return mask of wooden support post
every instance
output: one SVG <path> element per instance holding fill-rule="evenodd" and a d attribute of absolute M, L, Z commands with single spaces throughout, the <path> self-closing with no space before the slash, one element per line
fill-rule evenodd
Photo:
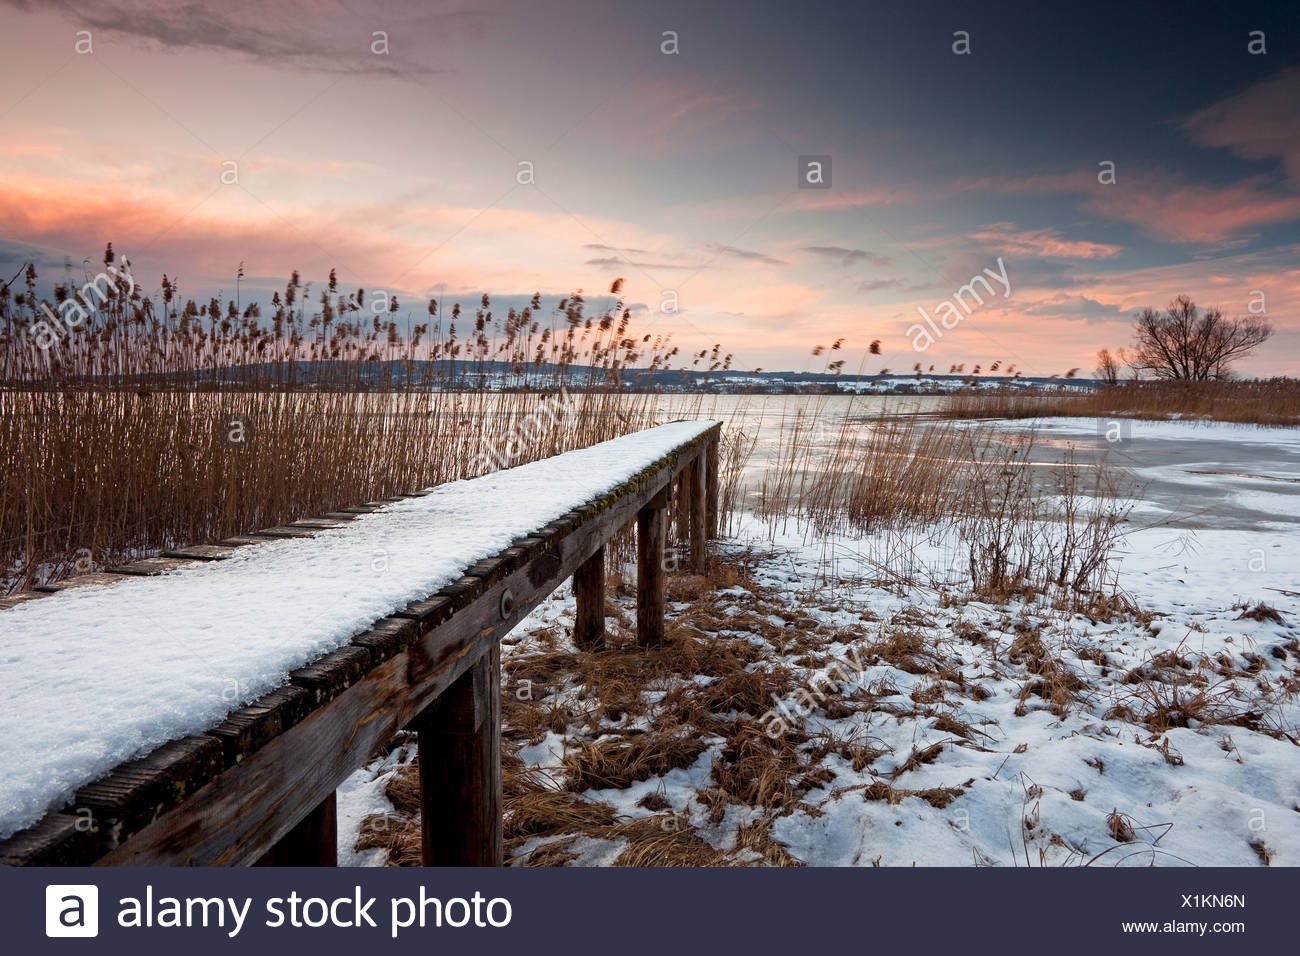
<path fill-rule="evenodd" d="M 664 557 L 667 515 L 667 488 L 638 512 L 637 521 L 638 570 L 637 593 L 637 632 L 639 644 L 647 647 L 662 643 L 664 639 L 665 593 L 665 578 Z"/>
<path fill-rule="evenodd" d="M 706 500 L 708 536 L 711 540 L 719 537 L 719 438 L 715 437 L 708 442 L 706 457 Z"/>
<path fill-rule="evenodd" d="M 685 472 L 688 495 L 690 519 L 690 561 L 692 573 L 703 574 L 706 570 L 707 525 L 706 511 L 705 463 L 702 453 L 689 465 Z"/>
<path fill-rule="evenodd" d="M 684 545 L 689 541 L 690 503 L 690 497 L 688 475 L 689 468 L 680 473 L 674 481 L 675 495 L 673 503 L 674 507 L 675 538 L 677 545 Z"/>
<path fill-rule="evenodd" d="M 467 672 L 455 681 L 417 721 L 422 814 L 423 862 L 425 866 L 501 866 L 503 857 L 500 678 L 500 647 L 494 644 Z"/>
<path fill-rule="evenodd" d="M 336 795 L 332 793 L 283 837 L 257 861 L 256 866 L 269 866 L 332 867 L 337 866 L 337 828 Z"/>
<path fill-rule="evenodd" d="M 573 576 L 573 586 L 576 604 L 576 611 L 573 637 L 575 645 L 581 650 L 599 650 L 605 647 L 605 549 L 603 545 L 578 567 Z"/>

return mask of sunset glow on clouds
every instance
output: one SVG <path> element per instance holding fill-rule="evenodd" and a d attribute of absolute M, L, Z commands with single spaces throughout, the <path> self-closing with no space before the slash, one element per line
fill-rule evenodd
<path fill-rule="evenodd" d="M 10 0 L 0 4 L 4 88 L 0 98 L 0 282 L 32 259 L 46 281 L 99 256 L 106 241 L 131 258 L 145 288 L 178 275 L 183 296 L 233 295 L 235 270 L 244 263 L 243 296 L 267 299 L 294 268 L 318 284 L 333 267 L 344 285 L 391 291 L 420 318 L 429 296 L 470 304 L 484 291 L 507 303 L 583 289 L 597 296 L 622 275 L 639 330 L 670 332 L 684 349 L 722 343 L 739 367 L 820 368 L 810 348 L 844 337 L 849 372 L 874 338 L 885 350 L 862 369 L 907 371 L 917 359 L 906 329 L 1001 256 L 1014 292 L 985 303 L 920 358 L 926 367 L 1010 361 L 1029 374 L 1091 368 L 1097 348 L 1127 345 L 1132 311 L 1183 294 L 1239 314 L 1260 289 L 1279 335 L 1241 370 L 1249 374 L 1300 373 L 1300 82 L 1295 11 L 1189 13 L 1177 42 L 1164 34 L 1166 17 L 1122 7 L 1064 23 L 1038 7 L 977 13 L 959 8 L 845 10 L 841 5 L 227 3 L 212 7 L 141 1 L 96 4 L 93 13 Z M 799 155 L 833 156 L 832 189 L 795 189 Z M 1259 29 L 1271 40 L 1266 56 L 1247 53 L 1248 32 Z M 953 55 L 952 32 L 970 31 L 973 55 Z M 681 303 L 678 315 L 658 311 L 667 290 Z M 664 31 L 676 31 L 679 52 L 661 53 Z M 78 30 L 90 32 L 94 52 L 77 53 Z M 1114 184 L 1097 180 L 1104 162 L 1115 163 Z M 387 53 L 371 52 L 377 33 L 387 33 Z M 220 181 L 236 162 L 238 184 Z"/>

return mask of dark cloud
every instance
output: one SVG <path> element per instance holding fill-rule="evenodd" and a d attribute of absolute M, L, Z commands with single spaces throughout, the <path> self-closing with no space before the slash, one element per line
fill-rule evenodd
<path fill-rule="evenodd" d="M 897 288 L 902 289 L 907 285 L 904 279 L 895 277 L 895 278 L 867 280 L 860 282 L 858 286 L 858 292 L 869 292 L 892 288 Z"/>
<path fill-rule="evenodd" d="M 861 249 L 855 249 L 833 245 L 804 246 L 803 250 L 816 256 L 834 261 L 844 267 L 861 263 L 883 266 L 887 266 L 892 263 L 892 259 Z"/>
<path fill-rule="evenodd" d="M 208 51 L 238 55 L 268 65 L 333 74 L 356 75 L 417 76 L 448 72 L 429 51 L 444 47 L 450 36 L 495 15 L 489 12 L 424 6 L 394 7 L 365 0 L 336 1 L 322 4 L 305 0 L 278 0 L 274 3 L 228 0 L 220 4 L 176 3 L 169 0 L 110 0 L 73 7 L 20 0 L 0 0 L 23 11 L 61 12 L 76 29 L 173 51 Z M 380 42 L 377 33 L 386 34 L 387 54 L 373 52 L 373 45 Z M 412 49 L 412 38 L 419 38 L 418 49 Z"/>
<path fill-rule="evenodd" d="M 620 253 L 630 255 L 643 255 L 647 254 L 646 250 L 628 247 L 618 247 L 600 243 L 590 243 L 585 245 L 581 248 L 599 251 Z"/>
<path fill-rule="evenodd" d="M 1116 305 L 1108 305 L 1084 295 L 1061 295 L 1039 303 L 1024 310 L 1025 315 L 1054 317 L 1069 320 L 1082 320 L 1088 323 L 1098 323 L 1126 317 L 1127 311 Z"/>
<path fill-rule="evenodd" d="M 648 270 L 693 270 L 698 271 L 706 268 L 706 264 L 691 264 L 639 261 L 616 256 L 609 256 L 590 259 L 585 261 L 585 265 L 612 271 L 622 268 L 631 267 Z"/>
<path fill-rule="evenodd" d="M 709 243 L 708 248 L 717 255 L 758 262 L 768 265 L 783 266 L 790 264 L 784 260 L 757 251 L 748 250 L 729 245 L 717 243 Z"/>
<path fill-rule="evenodd" d="M 1216 102 L 1187 118 L 1182 125 L 1195 142 L 1206 146 L 1224 148 L 1249 159 L 1279 159 L 1293 182 L 1300 183 L 1300 85 L 1300 69 L 1291 68 L 1261 81 L 1243 91 Z"/>
<path fill-rule="evenodd" d="M 1056 289 L 1074 287 L 1091 280 L 1080 272 L 1077 266 L 1068 262 L 1023 256 L 1002 256 L 1007 275 L 1012 284 L 1013 294 L 1023 288 L 1047 288 Z M 970 281 L 972 277 L 990 269 L 996 273 L 1000 271 L 996 254 L 970 252 L 952 255 L 943 265 L 940 285 L 957 288 Z"/>

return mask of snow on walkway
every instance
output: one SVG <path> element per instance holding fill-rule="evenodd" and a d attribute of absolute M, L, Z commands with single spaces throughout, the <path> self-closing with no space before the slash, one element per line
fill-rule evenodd
<path fill-rule="evenodd" d="M 289 671 L 339 647 L 381 618 L 437 591 L 470 566 L 623 482 L 715 425 L 714 421 L 673 423 L 480 478 L 441 485 L 428 495 L 399 502 L 308 539 L 280 540 L 244 547 L 223 561 L 188 565 L 162 576 L 71 589 L 0 612 L 0 839 L 32 824 L 77 788 L 165 742 L 213 727 L 232 709 L 284 684 Z"/>

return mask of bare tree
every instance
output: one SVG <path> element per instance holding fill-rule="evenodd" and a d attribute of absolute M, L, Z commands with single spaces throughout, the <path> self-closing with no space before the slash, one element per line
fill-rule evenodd
<path fill-rule="evenodd" d="M 1096 353 L 1097 365 L 1095 371 L 1098 378 L 1108 385 L 1115 385 L 1118 381 L 1121 362 L 1111 353 L 1109 349 L 1103 348 Z"/>
<path fill-rule="evenodd" d="M 1157 379 L 1196 381 L 1228 377 L 1232 364 L 1268 339 L 1274 330 L 1266 319 L 1255 315 L 1229 318 L 1217 307 L 1201 311 L 1187 295 L 1181 295 L 1174 299 L 1163 313 L 1147 307 L 1136 316 L 1136 345 L 1132 364 L 1135 370 L 1147 370 Z"/>

